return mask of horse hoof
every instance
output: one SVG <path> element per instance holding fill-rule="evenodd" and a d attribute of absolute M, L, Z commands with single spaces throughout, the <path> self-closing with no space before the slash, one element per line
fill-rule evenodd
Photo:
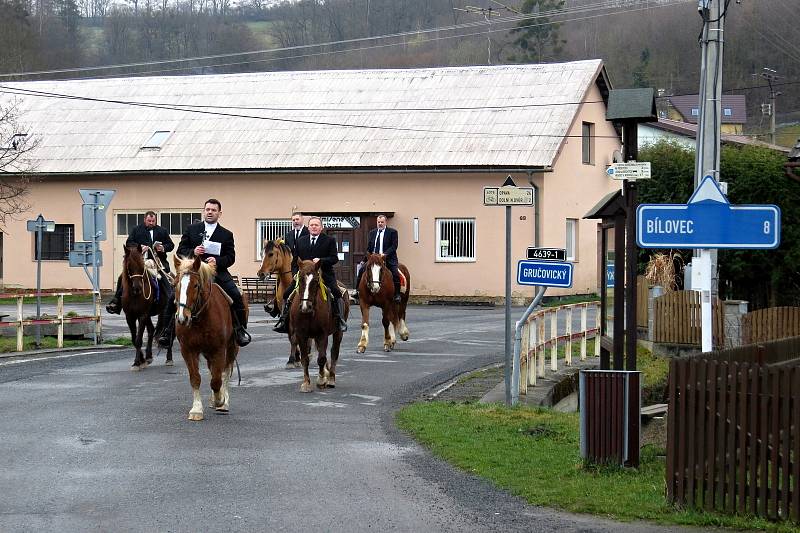
<path fill-rule="evenodd" d="M 327 388 L 335 388 L 335 378 L 329 378 L 327 382 Z"/>
<path fill-rule="evenodd" d="M 287 362 L 285 366 L 285 369 L 293 369 L 297 367 L 297 363 Z"/>
<path fill-rule="evenodd" d="M 390 345 L 386 344 L 385 346 L 384 344 L 384 350 L 385 352 L 389 352 L 392 351 L 392 347 Z"/>
<path fill-rule="evenodd" d="M 192 413 L 190 412 L 188 416 L 188 420 L 193 421 L 201 421 L 205 418 L 204 417 L 202 413 Z"/>
<path fill-rule="evenodd" d="M 363 353 L 365 352 L 365 348 L 364 346 L 360 346 L 358 347 L 357 348 L 357 353 Z"/>
<path fill-rule="evenodd" d="M 168 359 L 165 363 L 165 366 L 174 366 L 174 361 L 172 359 Z"/>
<path fill-rule="evenodd" d="M 216 407 L 216 412 L 219 413 L 224 414 L 228 414 L 229 412 L 229 407 L 224 405 L 222 406 Z"/>
<path fill-rule="evenodd" d="M 140 371 L 141 369 L 142 368 L 138 365 L 135 364 L 131 366 L 130 370 L 136 372 Z"/>
<path fill-rule="evenodd" d="M 409 335 L 407 334 L 403 334 L 399 337 L 404 341 L 408 341 L 409 337 Z"/>
<path fill-rule="evenodd" d="M 312 392 L 312 388 L 310 384 L 305 382 L 303 383 L 302 383 L 300 388 L 300 392 L 304 393 L 308 393 Z"/>
<path fill-rule="evenodd" d="M 302 366 L 303 365 L 299 362 L 295 362 L 294 364 L 294 368 L 301 368 Z"/>

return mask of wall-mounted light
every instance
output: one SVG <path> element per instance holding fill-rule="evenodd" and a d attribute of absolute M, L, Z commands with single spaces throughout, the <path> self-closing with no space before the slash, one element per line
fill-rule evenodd
<path fill-rule="evenodd" d="M 419 241 L 419 218 L 414 216 L 413 221 L 413 235 L 414 243 L 418 243 Z"/>

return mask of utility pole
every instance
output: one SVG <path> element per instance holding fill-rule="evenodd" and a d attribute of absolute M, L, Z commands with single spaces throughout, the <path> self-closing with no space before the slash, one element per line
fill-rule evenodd
<path fill-rule="evenodd" d="M 774 91 L 773 83 L 780 78 L 775 70 L 764 66 L 760 75 L 762 78 L 766 79 L 770 90 L 769 105 L 770 125 L 771 143 L 776 145 L 776 98 L 783 93 Z"/>
<path fill-rule="evenodd" d="M 730 0 L 699 0 L 698 11 L 703 20 L 703 26 L 701 36 L 701 72 L 700 76 L 698 132 L 696 142 L 696 161 L 694 179 L 696 189 L 705 176 L 711 176 L 715 181 L 719 182 L 720 154 L 722 76 L 724 31 L 724 19 Z M 693 279 L 699 268 L 702 272 L 701 279 L 707 280 L 708 290 L 701 289 L 702 352 L 713 350 L 712 327 L 712 296 L 716 296 L 718 283 L 717 266 L 717 254 L 715 250 L 702 249 L 696 250 L 692 266 Z"/>

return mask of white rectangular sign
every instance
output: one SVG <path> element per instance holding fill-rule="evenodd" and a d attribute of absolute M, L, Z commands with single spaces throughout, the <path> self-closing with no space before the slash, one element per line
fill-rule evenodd
<path fill-rule="evenodd" d="M 651 179 L 651 162 L 627 162 L 625 163 L 614 163 L 608 166 L 606 171 L 608 176 L 613 179 L 622 180 L 632 180 Z"/>
<path fill-rule="evenodd" d="M 533 206 L 533 187 L 515 187 L 503 186 L 501 187 L 484 187 L 484 205 L 489 206 Z"/>

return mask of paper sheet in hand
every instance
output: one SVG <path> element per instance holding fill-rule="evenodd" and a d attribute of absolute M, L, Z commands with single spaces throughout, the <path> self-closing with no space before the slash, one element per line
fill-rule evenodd
<path fill-rule="evenodd" d="M 221 243 L 209 240 L 205 240 L 202 245 L 205 250 L 205 254 L 219 256 L 221 253 Z"/>

